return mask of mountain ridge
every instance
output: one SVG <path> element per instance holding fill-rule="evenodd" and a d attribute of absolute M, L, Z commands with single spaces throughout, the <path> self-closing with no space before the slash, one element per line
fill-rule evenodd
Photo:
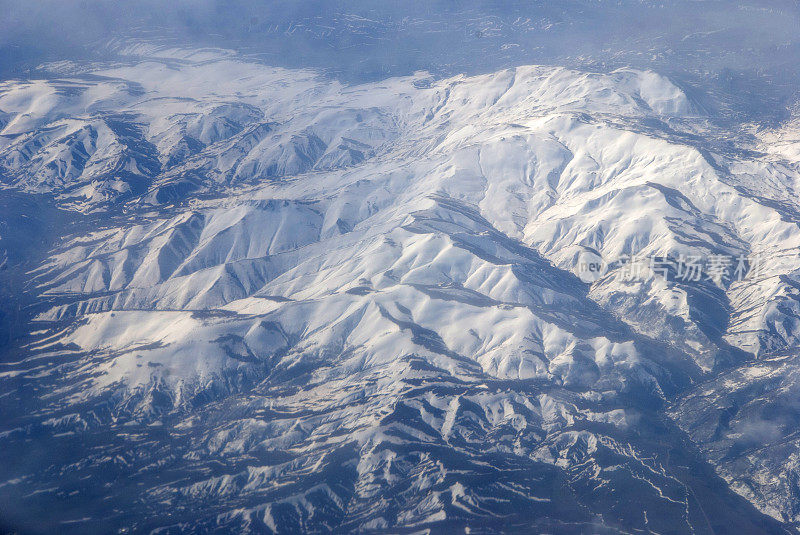
<path fill-rule="evenodd" d="M 82 214 L 27 271 L 31 331 L 0 371 L 5 409 L 2 499 L 24 510 L 58 509 L 31 528 L 41 531 L 65 519 L 76 532 L 93 523 L 139 531 L 380 531 L 484 527 L 489 530 L 712 532 L 733 526 L 752 533 L 796 531 L 796 499 L 791 488 L 771 483 L 796 469 L 790 449 L 772 448 L 772 457 L 752 460 L 761 439 L 793 439 L 792 426 L 768 421 L 766 437 L 740 431 L 748 415 L 774 406 L 791 415 L 791 395 L 765 402 L 724 377 L 749 377 L 777 352 L 792 352 L 800 335 L 796 294 L 800 229 L 790 201 L 798 176 L 790 128 L 779 140 L 723 130 L 668 77 L 627 68 L 604 74 L 541 66 L 520 67 L 486 75 L 436 79 L 425 73 L 347 87 L 306 70 L 276 69 L 241 60 L 227 52 L 135 47 L 144 60 L 87 72 L 86 81 L 4 82 L 0 89 L 3 124 L 0 163 L 4 187 L 18 195 L 48 193 L 59 208 Z M 686 282 L 663 276 L 646 261 L 647 257 L 749 255 L 767 255 L 763 272 Z M 742 396 L 711 437 L 694 404 Z M 589 251 L 605 260 L 609 270 L 589 284 L 579 277 L 577 256 Z M 54 456 L 39 473 L 18 460 L 31 444 Z M 623 256 L 642 255 L 641 279 L 626 280 Z M 104 483 L 118 505 L 104 510 L 101 487 L 86 489 L 85 479 Z M 788 382 L 794 370 L 787 359 L 778 381 Z"/>

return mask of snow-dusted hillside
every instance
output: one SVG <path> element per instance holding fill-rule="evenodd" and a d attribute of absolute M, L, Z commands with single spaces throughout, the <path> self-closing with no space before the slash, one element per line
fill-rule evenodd
<path fill-rule="evenodd" d="M 2 465 L 0 495 L 32 530 L 133 530 L 265 532 L 465 530 L 544 532 L 762 533 L 792 530 L 800 521 L 796 479 L 796 409 L 792 400 L 795 352 L 800 342 L 800 213 L 797 200 L 799 138 L 791 126 L 772 132 L 724 129 L 677 84 L 654 72 L 624 69 L 602 74 L 531 65 L 478 76 L 437 79 L 425 73 L 360 85 L 342 85 L 311 71 L 270 68 L 221 51 L 166 49 L 137 43 L 125 50 L 129 62 L 89 66 L 59 65 L 60 77 L 0 83 L 0 181 L 15 195 L 52 199 L 64 223 L 47 227 L 48 245 L 11 267 L 26 282 L 25 307 L 31 330 L 0 368 Z M 675 274 L 687 258 L 732 258 L 723 275 L 684 280 Z M 586 283 L 580 260 L 590 253 L 605 269 Z M 26 233 L 19 224 L 0 228 L 0 248 L 10 239 Z"/>

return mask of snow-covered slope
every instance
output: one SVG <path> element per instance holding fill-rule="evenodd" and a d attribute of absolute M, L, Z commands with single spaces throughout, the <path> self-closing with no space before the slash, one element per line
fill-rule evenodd
<path fill-rule="evenodd" d="M 0 85 L 0 178 L 19 193 L 51 195 L 60 208 L 81 212 L 27 273 L 33 331 L 1 370 L 4 451 L 0 497 L 19 511 L 48 511 L 24 521 L 34 529 L 86 527 L 271 532 L 485 528 L 490 531 L 711 533 L 734 529 L 757 533 L 791 529 L 800 502 L 791 484 L 778 485 L 793 445 L 741 454 L 742 426 L 729 417 L 713 437 L 701 416 L 720 395 L 761 406 L 752 391 L 724 374 L 753 374 L 767 364 L 778 382 L 791 382 L 791 361 L 775 361 L 775 354 L 791 354 L 800 339 L 798 171 L 791 134 L 723 130 L 677 85 L 657 73 L 624 69 L 602 74 L 531 65 L 479 76 L 435 79 L 425 73 L 349 87 L 307 71 L 268 68 L 219 51 L 167 50 L 140 44 L 130 47 L 131 63 L 74 69 L 68 77 Z M 678 258 L 732 258 L 725 276 L 680 281 Z M 580 262 L 588 253 L 603 262 L 604 271 L 587 282 Z"/>

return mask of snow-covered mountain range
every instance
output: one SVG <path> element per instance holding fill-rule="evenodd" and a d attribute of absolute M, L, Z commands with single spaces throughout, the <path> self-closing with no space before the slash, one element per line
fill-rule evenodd
<path fill-rule="evenodd" d="M 0 260 L 3 264 L 3 331 L 11 341 L 0 365 L 0 500 L 7 523 L 37 532 L 362 532 L 720 533 L 790 533 L 800 527 L 800 408 L 797 402 L 800 336 L 800 127 L 795 120 L 774 128 L 723 125 L 682 85 L 654 71 L 623 69 L 600 73 L 549 66 L 523 66 L 475 76 L 435 77 L 427 73 L 349 85 L 310 70 L 269 67 L 223 50 L 170 48 L 138 42 L 120 45 L 121 62 L 47 64 L 48 77 L 0 82 Z M 683 258 L 728 259 L 718 276 L 678 277 Z M 604 271 L 587 281 L 580 260 L 588 255 L 602 262 Z"/>

